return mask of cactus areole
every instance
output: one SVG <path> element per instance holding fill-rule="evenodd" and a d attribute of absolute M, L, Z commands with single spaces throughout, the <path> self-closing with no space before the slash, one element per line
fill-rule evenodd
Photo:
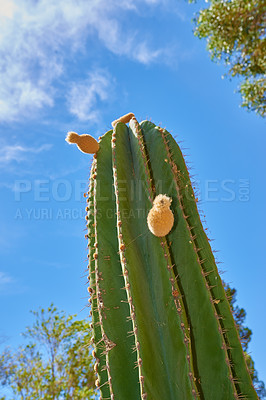
<path fill-rule="evenodd" d="M 131 113 L 113 123 L 113 129 L 104 134 L 99 141 L 99 149 L 93 158 L 87 202 L 88 248 L 89 288 L 93 331 L 96 383 L 101 399 L 122 400 L 217 400 L 258 399 L 247 366 L 237 330 L 209 242 L 201 223 L 194 194 L 185 162 L 179 147 L 170 133 L 148 121 L 138 123 Z"/>

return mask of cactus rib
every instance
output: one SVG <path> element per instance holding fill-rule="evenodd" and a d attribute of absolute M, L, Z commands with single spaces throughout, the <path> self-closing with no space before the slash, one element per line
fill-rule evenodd
<path fill-rule="evenodd" d="M 95 220 L 94 203 L 95 183 L 96 161 L 94 159 L 91 169 L 90 182 L 87 201 L 87 221 L 88 233 L 89 265 L 88 263 L 90 283 L 89 291 L 91 295 L 90 299 L 92 312 L 92 323 L 94 331 L 93 339 L 95 346 L 93 353 L 95 357 L 95 371 L 98 377 L 96 381 L 96 387 L 101 389 L 102 394 L 104 398 L 110 397 L 110 390 L 106 383 L 108 379 L 106 368 L 106 358 L 103 353 L 102 342 L 102 330 L 100 324 L 98 296 L 95 272 L 95 259 L 93 255 L 95 251 Z"/>
<path fill-rule="evenodd" d="M 105 354 L 105 361 L 108 380 L 107 381 L 110 393 L 110 398 L 112 399 L 114 398 L 111 375 L 109 359 L 109 352 L 115 345 L 107 336 L 104 329 L 103 322 L 103 315 L 105 306 L 103 300 L 102 291 L 100 287 L 100 281 L 102 278 L 100 277 L 98 265 L 98 240 L 97 217 L 97 203 L 96 199 L 97 187 L 97 181 L 95 178 L 94 185 L 94 194 L 93 192 L 94 209 L 95 231 L 94 229 L 95 235 L 95 245 L 94 243 L 95 252 L 93 255 L 95 262 L 95 281 L 97 301 L 99 321 L 100 326 L 102 335 L 101 341 L 104 346 L 104 350 L 102 354 Z M 95 169 L 95 174 L 97 174 L 97 166 Z"/>
<path fill-rule="evenodd" d="M 147 396 L 144 387 L 144 378 L 142 370 L 142 360 L 140 356 L 140 346 L 138 338 L 138 327 L 136 323 L 135 312 L 135 306 L 134 306 L 130 288 L 130 284 L 128 276 L 127 261 L 125 255 L 125 244 L 123 240 L 123 224 L 121 218 L 120 208 L 119 203 L 119 187 L 117 177 L 116 152 L 116 125 L 115 123 L 112 138 L 112 143 L 113 169 L 114 187 L 115 189 L 117 217 L 117 233 L 118 233 L 120 260 L 122 268 L 123 275 L 125 283 L 125 288 L 127 296 L 128 303 L 130 308 L 130 317 L 132 324 L 133 328 L 132 332 L 134 337 L 135 343 L 135 347 L 137 356 L 136 367 L 138 368 L 138 372 L 140 387 L 141 398 L 146 400 Z"/>

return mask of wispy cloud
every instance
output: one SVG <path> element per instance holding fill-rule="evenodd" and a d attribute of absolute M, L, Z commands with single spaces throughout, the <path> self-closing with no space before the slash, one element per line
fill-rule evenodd
<path fill-rule="evenodd" d="M 79 120 L 84 121 L 95 121 L 99 118 L 99 114 L 97 110 L 97 104 L 99 101 L 103 102 L 107 100 L 109 96 L 108 94 L 112 86 L 112 80 L 109 74 L 104 71 L 95 71 L 90 73 L 87 79 L 74 83 L 73 83 L 68 95 L 68 99 L 69 109 L 71 113 L 78 117 Z"/>
<path fill-rule="evenodd" d="M 19 295 L 25 293 L 28 289 L 25 285 L 21 284 L 20 283 L 19 281 L 8 274 L 6 272 L 0 271 L 0 295 Z"/>
<path fill-rule="evenodd" d="M 4 292 L 15 282 L 13 278 L 4 272 L 0 271 L 0 293 L 2 293 Z"/>
<path fill-rule="evenodd" d="M 155 7 L 166 0 L 93 0 L 89 1 L 85 0 L 39 0 L 6 0 L 0 4 L 0 22 L 1 26 L 0 41 L 0 121 L 10 122 L 19 119 L 23 114 L 24 118 L 45 107 L 53 107 L 57 95 L 62 97 L 66 94 L 61 92 L 64 85 L 56 86 L 57 78 L 66 79 L 69 58 L 78 52 L 86 51 L 89 55 L 90 45 L 97 40 L 112 53 L 130 58 L 146 65 L 160 59 L 162 54 L 166 50 L 153 48 L 144 36 L 132 28 L 128 29 L 126 22 L 131 13 L 138 13 L 144 6 L 148 11 L 150 7 Z M 96 96 L 101 102 L 106 100 L 105 88 L 107 83 L 103 80 L 90 95 L 91 99 L 86 98 L 88 103 L 72 109 L 78 118 L 84 119 L 88 110 L 93 118 L 92 105 Z M 74 83 L 72 88 L 75 95 Z M 76 87 L 81 83 L 77 82 Z"/>
<path fill-rule="evenodd" d="M 18 145 L 4 145 L 0 147 L 0 164 L 7 164 L 13 161 L 20 162 L 28 158 L 29 154 L 38 154 L 44 151 L 48 150 L 53 146 L 50 144 L 45 144 L 35 148 L 36 147 L 29 147 L 16 144 Z"/>
<path fill-rule="evenodd" d="M 43 267 L 42 268 L 48 269 L 46 268 L 61 269 L 66 269 L 70 267 L 70 264 L 61 262 L 59 261 L 52 261 L 38 260 L 40 259 L 33 261 L 37 264 L 39 264 Z"/>
<path fill-rule="evenodd" d="M 5 273 L 0 271 L 0 284 L 1 286 L 4 285 L 8 284 L 13 282 L 13 278 L 12 278 L 8 275 Z"/>

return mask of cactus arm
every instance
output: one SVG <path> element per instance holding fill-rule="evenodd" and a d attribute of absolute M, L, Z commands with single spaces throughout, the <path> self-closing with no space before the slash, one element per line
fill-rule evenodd
<path fill-rule="evenodd" d="M 105 387 L 101 385 L 101 393 L 103 398 L 136 400 L 139 396 L 138 377 L 135 367 L 136 356 L 132 349 L 134 345 L 133 338 L 128 335 L 128 331 L 133 330 L 129 320 L 129 308 L 123 288 L 124 284 L 121 267 L 119 260 L 119 252 L 116 231 L 116 221 L 114 196 L 109 196 L 113 191 L 112 179 L 111 138 L 111 131 L 104 135 L 100 143 L 100 149 L 97 154 L 96 162 L 94 194 L 95 232 L 95 239 L 96 243 L 95 250 L 96 255 L 95 260 L 95 274 L 97 294 L 97 302 L 98 308 L 95 315 L 99 315 L 99 320 L 101 328 L 101 340 L 98 345 L 99 351 L 101 351 L 102 357 L 106 357 L 104 376 L 109 380 L 101 383 L 109 387 L 110 392 L 109 396 L 105 397 Z"/>
<path fill-rule="evenodd" d="M 131 316 L 135 331 L 135 342 L 138 349 L 138 364 L 142 395 L 143 399 L 149 398 L 154 400 L 167 399 L 175 400 L 179 398 L 194 399 L 195 395 L 189 373 L 186 344 L 181 324 L 172 293 L 172 288 L 167 269 L 167 261 L 159 239 L 150 233 L 147 227 L 146 217 L 151 206 L 151 202 L 147 195 L 149 191 L 145 167 L 145 163 L 137 145 L 138 140 L 125 125 L 118 123 L 114 129 L 113 140 L 113 164 L 115 180 L 115 185 L 120 243 L 121 261 L 127 269 L 125 284 L 128 298 L 132 300 L 132 308 L 135 312 Z M 137 159 L 132 158 L 135 153 L 134 142 L 138 150 Z M 141 212 L 141 218 L 137 214 Z"/>
<path fill-rule="evenodd" d="M 164 130 L 159 129 L 145 120 L 141 125 L 145 139 L 155 179 L 165 178 L 159 182 L 161 192 L 166 191 L 173 199 L 173 206 L 176 205 L 175 215 L 176 225 L 168 236 L 169 242 L 172 242 L 171 253 L 175 262 L 178 280 L 182 289 L 191 326 L 192 346 L 196 355 L 195 359 L 195 368 L 198 372 L 198 379 L 200 379 L 202 393 L 206 399 L 239 399 L 243 396 L 252 399 L 258 399 L 252 386 L 250 378 L 246 368 L 241 346 L 225 294 L 206 235 L 202 227 L 198 213 L 195 199 L 183 157 L 176 143 L 171 136 Z M 236 379 L 235 364 L 238 364 L 238 383 Z M 229 333 L 235 338 L 229 343 Z M 232 359 L 234 351 L 236 358 Z"/>
<path fill-rule="evenodd" d="M 138 124 L 133 114 L 129 114 L 114 122 L 112 131 L 107 132 L 99 141 L 99 151 L 95 154 L 92 166 L 87 208 L 90 287 L 93 325 L 97 378 L 96 386 L 100 388 L 100 399 L 121 400 L 200 400 L 258 400 L 246 365 L 242 348 L 235 324 L 207 237 L 201 223 L 193 190 L 182 154 L 176 142 L 168 132 L 147 121 Z M 154 198 L 159 194 L 168 199 L 167 209 L 171 214 L 169 231 L 161 229 Z M 155 231 L 147 220 L 148 214 L 154 216 L 159 229 Z M 161 232 L 170 232 L 164 237 L 157 237 Z M 124 124 L 130 119 L 129 128 Z"/>

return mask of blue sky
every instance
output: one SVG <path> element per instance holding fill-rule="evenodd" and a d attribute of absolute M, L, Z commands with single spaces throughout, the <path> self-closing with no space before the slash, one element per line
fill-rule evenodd
<path fill-rule="evenodd" d="M 226 70 L 211 61 L 206 50 L 206 43 L 194 37 L 192 19 L 195 12 L 207 4 L 202 2 L 191 5 L 184 1 L 160 0 L 78 0 L 1 0 L 0 5 L 0 193 L 1 199 L 0 222 L 0 335 L 7 337 L 5 344 L 15 346 L 22 342 L 20 334 L 33 320 L 29 310 L 48 306 L 52 301 L 60 309 L 83 318 L 88 317 L 86 282 L 85 200 L 83 194 L 87 186 L 91 156 L 80 153 L 74 146 L 68 146 L 64 139 L 68 130 L 91 134 L 97 138 L 111 127 L 111 121 L 128 112 L 134 112 L 138 120 L 149 119 L 166 128 L 181 141 L 199 193 L 199 205 L 205 216 L 214 248 L 225 272 L 222 278 L 237 289 L 238 304 L 247 311 L 247 325 L 254 332 L 250 348 L 260 378 L 266 382 L 265 351 L 265 242 L 265 213 L 262 208 L 265 201 L 265 125 L 262 119 L 240 108 L 240 96 L 235 92 L 238 84 L 237 80 L 220 79 Z"/>

